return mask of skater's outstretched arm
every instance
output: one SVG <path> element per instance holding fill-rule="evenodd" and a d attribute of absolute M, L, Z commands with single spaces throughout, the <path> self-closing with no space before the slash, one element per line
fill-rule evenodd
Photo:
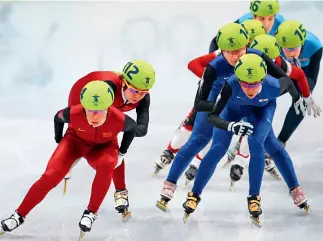
<path fill-rule="evenodd" d="M 188 63 L 188 69 L 199 78 L 202 78 L 204 71 L 207 66 L 211 60 L 212 60 L 216 57 L 216 53 L 214 52 L 209 53 L 209 54 L 198 57 L 194 59 Z"/>
<path fill-rule="evenodd" d="M 216 127 L 224 130 L 228 130 L 228 125 L 229 127 L 230 122 L 223 119 L 219 117 L 219 116 L 225 107 L 228 101 L 232 94 L 232 90 L 229 84 L 227 83 L 226 82 L 220 94 L 221 98 L 220 99 L 217 103 L 215 103 L 211 112 L 209 113 L 208 118 L 209 122 L 210 122 Z"/>
<path fill-rule="evenodd" d="M 312 90 L 315 86 L 317 82 L 318 74 L 319 76 L 320 65 L 322 57 L 322 48 L 320 48 L 311 56 L 309 64 L 306 67 L 302 68 L 304 71 L 308 79 L 313 82 L 313 85 L 311 86 Z"/>
<path fill-rule="evenodd" d="M 293 100 L 293 102 L 297 102 L 301 97 L 292 81 L 289 77 L 281 77 L 280 79 L 279 77 L 280 87 L 280 94 L 284 93 L 285 92 L 289 92 Z"/>
<path fill-rule="evenodd" d="M 211 111 L 213 107 L 214 103 L 215 102 L 209 101 L 207 101 L 209 95 L 211 91 L 213 83 L 217 79 L 217 75 L 216 71 L 212 66 L 208 65 L 205 70 L 202 79 L 201 78 L 199 89 L 198 87 L 197 93 L 195 99 L 194 107 L 196 111 L 200 112 L 205 111 Z"/>
<path fill-rule="evenodd" d="M 62 140 L 63 135 L 64 123 L 69 123 L 70 119 L 70 107 L 68 107 L 64 109 L 57 112 L 54 117 L 54 130 L 55 136 L 54 138 L 57 144 L 58 143 Z"/>
<path fill-rule="evenodd" d="M 149 92 L 140 102 L 136 109 L 137 117 L 137 127 L 135 132 L 135 136 L 138 137 L 142 137 L 146 135 L 148 131 L 149 117 L 150 98 Z"/>
<path fill-rule="evenodd" d="M 131 143 L 135 136 L 137 126 L 135 121 L 130 117 L 127 115 L 125 115 L 125 122 L 123 131 L 124 133 L 119 150 L 120 153 L 125 154 L 126 154 L 129 147 Z"/>

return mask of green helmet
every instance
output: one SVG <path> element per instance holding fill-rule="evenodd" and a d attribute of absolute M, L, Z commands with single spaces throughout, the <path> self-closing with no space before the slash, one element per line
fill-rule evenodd
<path fill-rule="evenodd" d="M 306 36 L 306 30 L 303 26 L 303 24 L 295 20 L 287 20 L 282 23 L 279 26 L 275 34 L 276 39 L 279 45 L 283 48 L 294 48 L 300 46 L 305 42 Z"/>
<path fill-rule="evenodd" d="M 275 37 L 265 34 L 264 34 L 256 37 L 253 41 L 250 46 L 250 48 L 256 49 L 264 53 L 270 57 L 271 59 L 275 59 L 276 57 L 280 55 L 280 48 L 275 38 Z"/>
<path fill-rule="evenodd" d="M 103 81 L 96 80 L 90 82 L 84 86 L 82 90 L 80 95 L 81 105 L 85 108 L 91 110 L 104 110 L 111 106 L 114 100 L 114 94 L 113 89 L 110 87 L 111 86 Z"/>
<path fill-rule="evenodd" d="M 232 51 L 237 50 L 241 48 L 246 47 L 249 41 L 249 39 L 246 31 L 242 25 L 237 23 L 229 23 L 225 25 L 218 31 L 218 32 L 216 36 L 216 40 L 218 47 L 222 50 Z"/>
<path fill-rule="evenodd" d="M 148 90 L 152 88 L 155 82 L 155 72 L 152 66 L 148 63 L 142 60 L 132 60 L 127 63 L 124 67 L 122 71 L 122 75 L 125 79 L 128 82 L 132 85 L 140 90 Z"/>
<path fill-rule="evenodd" d="M 260 21 L 252 19 L 253 20 L 248 19 L 250 20 L 247 20 L 240 24 L 247 30 L 247 31 L 249 38 L 249 42 L 250 42 L 257 36 L 262 34 L 266 34 L 265 28 L 263 24 Z"/>
<path fill-rule="evenodd" d="M 267 72 L 267 66 L 265 62 L 259 55 L 253 54 L 244 54 L 238 61 L 235 66 L 234 72 L 238 79 L 251 84 L 257 82 L 261 80 L 266 76 Z"/>
<path fill-rule="evenodd" d="M 276 15 L 279 11 L 280 9 L 280 5 L 278 1 L 276 0 L 252 0 L 250 4 L 250 10 L 253 15 L 259 16 L 263 17 Z"/>

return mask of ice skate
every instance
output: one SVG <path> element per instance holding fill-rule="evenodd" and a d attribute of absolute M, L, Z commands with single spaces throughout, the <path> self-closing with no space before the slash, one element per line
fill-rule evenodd
<path fill-rule="evenodd" d="M 230 186 L 230 191 L 233 191 L 235 182 L 239 181 L 241 178 L 243 174 L 243 169 L 245 169 L 241 166 L 237 164 L 233 165 L 232 164 L 230 171 L 230 177 L 231 181 Z"/>
<path fill-rule="evenodd" d="M 248 208 L 250 215 L 251 222 L 258 227 L 261 228 L 262 224 L 260 221 L 259 217 L 262 213 L 261 204 L 261 197 L 259 196 L 248 196 L 247 200 L 248 202 Z"/>
<path fill-rule="evenodd" d="M 177 185 L 168 181 L 164 181 L 163 184 L 162 191 L 160 195 L 161 195 L 161 199 L 156 203 L 156 207 L 165 212 L 167 211 L 168 207 L 168 202 L 172 199 L 177 186 Z"/>
<path fill-rule="evenodd" d="M 7 232 L 10 232 L 19 227 L 19 226 L 23 224 L 25 219 L 15 211 L 10 217 L 1 221 L 1 226 L 0 235 L 2 235 Z"/>
<path fill-rule="evenodd" d="M 86 233 L 91 231 L 91 230 L 93 223 L 97 218 L 97 214 L 94 213 L 88 210 L 85 210 L 83 214 L 79 223 L 80 230 L 80 234 L 79 241 L 83 241 Z"/>
<path fill-rule="evenodd" d="M 223 167 L 224 167 L 228 164 L 233 161 L 238 153 L 241 143 L 240 140 L 235 144 L 235 146 L 228 150 L 227 153 L 227 160 L 224 164 Z"/>
<path fill-rule="evenodd" d="M 290 191 L 290 194 L 292 198 L 295 205 L 301 209 L 304 209 L 305 211 L 306 216 L 308 216 L 310 212 L 310 205 L 307 204 L 307 199 L 303 191 L 300 187 L 296 187 Z"/>
<path fill-rule="evenodd" d="M 184 212 L 183 222 L 186 223 L 189 217 L 189 215 L 195 211 L 201 199 L 199 195 L 192 193 L 194 192 L 190 192 L 187 194 L 187 198 L 186 200 L 183 204 Z"/>
<path fill-rule="evenodd" d="M 265 169 L 270 175 L 276 179 L 281 180 L 281 176 L 280 176 L 278 171 L 273 160 L 268 153 L 265 153 Z"/>
<path fill-rule="evenodd" d="M 127 222 L 131 217 L 131 213 L 128 209 L 129 207 L 128 194 L 128 190 L 119 190 L 121 191 L 117 191 L 114 193 L 115 205 L 115 209 L 119 212 L 117 213 L 121 213 L 121 218 L 123 222 Z"/>
<path fill-rule="evenodd" d="M 197 173 L 198 170 L 196 166 L 192 165 L 190 165 L 188 170 L 185 173 L 186 178 L 185 185 L 185 186 L 189 185 L 187 184 L 192 181 L 196 177 Z"/>
<path fill-rule="evenodd" d="M 174 158 L 174 154 L 170 151 L 168 150 L 164 150 L 162 155 L 155 161 L 155 170 L 153 175 L 156 176 L 158 173 L 172 162 Z"/>

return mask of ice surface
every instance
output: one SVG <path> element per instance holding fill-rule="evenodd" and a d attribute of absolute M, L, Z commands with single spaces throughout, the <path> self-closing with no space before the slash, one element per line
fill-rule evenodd
<path fill-rule="evenodd" d="M 177 192 L 169 206 L 170 212 L 164 213 L 155 208 L 162 182 L 166 177 L 168 170 L 162 171 L 158 177 L 152 178 L 154 161 L 166 146 L 174 131 L 190 109 L 194 98 L 197 80 L 186 68 L 187 62 L 192 58 L 207 52 L 209 42 L 221 25 L 233 20 L 248 10 L 248 2 L 176 2 L 172 3 L 132 2 L 63 3 L 51 2 L 44 3 L 34 2 L 2 6 L 0 13 L 1 66 L 0 79 L 0 143 L 1 165 L 0 173 L 1 219 L 8 217 L 19 204 L 29 188 L 41 175 L 56 145 L 53 138 L 53 116 L 59 108 L 65 107 L 69 88 L 77 78 L 95 69 L 119 69 L 131 58 L 145 58 L 152 62 L 156 68 L 157 82 L 152 94 L 151 121 L 148 136 L 135 140 L 126 157 L 127 181 L 133 218 L 124 225 L 114 209 L 113 185 L 103 204 L 92 231 L 86 238 L 90 241 L 242 241 L 290 241 L 322 241 L 323 208 L 322 203 L 322 162 L 323 156 L 322 119 L 306 118 L 286 147 L 293 158 L 300 182 L 306 193 L 312 206 L 312 214 L 304 218 L 304 212 L 294 206 L 283 181 L 275 181 L 265 172 L 262 188 L 263 226 L 261 230 L 249 224 L 246 198 L 248 191 L 248 172 L 237 185 L 234 192 L 229 193 L 229 168 L 222 168 L 222 162 L 202 195 L 202 200 L 196 212 L 190 218 L 187 224 L 182 223 L 183 210 L 181 206 L 189 189 L 184 187 L 184 179 L 180 180 Z M 1 240 L 50 241 L 77 241 L 79 220 L 88 202 L 94 172 L 83 159 L 75 168 L 68 184 L 67 196 L 62 196 L 62 183 L 29 215 L 24 225 L 10 234 L 0 237 Z M 317 2 L 283 2 L 282 13 L 288 18 L 301 19 L 307 28 L 322 38 L 323 32 L 317 21 L 320 17 L 322 6 Z M 274 125 L 277 133 L 290 103 L 289 96 L 280 98 Z M 319 78 L 314 96 L 323 107 L 322 83 Z"/>

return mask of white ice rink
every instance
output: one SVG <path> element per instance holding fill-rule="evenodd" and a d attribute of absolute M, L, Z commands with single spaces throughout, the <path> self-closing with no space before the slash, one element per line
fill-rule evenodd
<path fill-rule="evenodd" d="M 133 218 L 124 224 L 114 209 L 113 194 L 114 190 L 113 183 L 91 232 L 87 236 L 87 241 L 288 241 L 322 241 L 323 209 L 322 181 L 323 165 L 323 119 L 307 117 L 288 143 L 287 148 L 293 159 L 300 183 L 308 197 L 313 212 L 306 218 L 304 212 L 294 206 L 284 182 L 275 180 L 265 173 L 261 191 L 263 214 L 263 228 L 259 229 L 249 224 L 246 198 L 248 193 L 248 180 L 247 169 L 242 180 L 237 184 L 234 192 L 229 193 L 229 168 L 223 168 L 221 162 L 203 194 L 201 203 L 185 225 L 182 221 L 183 211 L 182 204 L 189 189 L 184 187 L 184 179 L 180 179 L 178 189 L 173 200 L 169 204 L 169 212 L 163 213 L 155 207 L 161 188 L 161 182 L 166 178 L 168 170 L 162 171 L 156 179 L 152 177 L 154 161 L 166 146 L 175 129 L 191 108 L 198 80 L 186 68 L 187 62 L 197 56 L 207 53 L 209 43 L 220 26 L 237 18 L 248 11 L 248 2 L 197 2 L 155 3 L 151 2 L 93 3 L 76 2 L 20 3 L 0 6 L 0 163 L 0 219 L 7 218 L 18 206 L 31 185 L 40 177 L 55 146 L 53 127 L 53 117 L 57 110 L 66 106 L 68 92 L 73 82 L 85 74 L 96 69 L 120 70 L 130 58 L 143 58 L 152 62 L 156 69 L 157 82 L 152 94 L 150 131 L 146 137 L 135 139 L 126 157 L 127 185 Z M 78 223 L 88 203 L 94 172 L 83 159 L 75 168 L 68 186 L 67 195 L 63 196 L 62 183 L 47 196 L 45 200 L 31 212 L 23 226 L 11 233 L 0 237 L 0 241 L 14 240 L 35 241 L 68 241 L 77 240 L 79 231 Z M 283 16 L 301 20 L 307 28 L 323 39 L 323 32 L 319 22 L 323 8 L 319 2 L 284 2 L 281 7 Z M 279 132 L 290 101 L 288 95 L 280 98 L 274 123 L 275 131 Z M 323 85 L 320 77 L 314 93 L 315 100 L 323 107 Z"/>

